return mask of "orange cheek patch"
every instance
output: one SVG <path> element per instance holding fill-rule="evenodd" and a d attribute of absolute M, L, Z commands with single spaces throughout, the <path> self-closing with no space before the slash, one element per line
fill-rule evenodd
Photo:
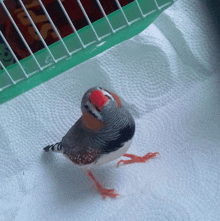
<path fill-rule="evenodd" d="M 104 125 L 104 123 L 103 123 L 94 117 L 89 113 L 83 111 L 82 119 L 83 121 L 84 126 L 85 126 L 90 129 L 94 131 L 97 131 L 101 129 Z"/>
<path fill-rule="evenodd" d="M 120 108 L 121 104 L 119 97 L 115 94 L 110 92 L 110 93 L 115 100 L 118 108 L 119 106 Z"/>

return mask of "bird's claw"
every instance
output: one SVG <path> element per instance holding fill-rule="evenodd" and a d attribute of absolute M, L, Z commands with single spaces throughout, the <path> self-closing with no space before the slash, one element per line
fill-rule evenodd
<path fill-rule="evenodd" d="M 101 194 L 103 199 L 105 199 L 107 197 L 115 198 L 116 197 L 120 195 L 114 192 L 116 191 L 113 189 L 107 189 L 103 188 L 101 184 L 97 181 L 95 179 L 92 173 L 90 172 L 92 171 L 87 171 L 86 174 L 88 175 L 95 185 L 97 192 Z"/>
<path fill-rule="evenodd" d="M 131 160 L 120 160 L 116 165 L 117 169 L 120 165 L 120 164 L 125 165 L 125 164 L 129 164 L 129 163 Z M 128 161 L 129 161 L 129 162 L 128 162 Z"/>
<path fill-rule="evenodd" d="M 104 199 L 107 197 L 115 198 L 116 197 L 120 195 L 114 192 L 116 191 L 114 189 L 110 189 L 100 188 L 102 189 L 98 189 L 98 191 L 102 196 L 103 200 Z"/>
<path fill-rule="evenodd" d="M 144 163 L 150 159 L 151 158 L 156 157 L 154 156 L 158 155 L 160 156 L 158 152 L 152 153 L 150 152 L 148 153 L 142 157 L 131 154 L 124 154 L 123 156 L 131 158 L 130 160 L 120 160 L 116 165 L 117 169 L 119 167 L 120 163 L 123 163 L 123 165 L 127 164 L 138 163 Z"/>

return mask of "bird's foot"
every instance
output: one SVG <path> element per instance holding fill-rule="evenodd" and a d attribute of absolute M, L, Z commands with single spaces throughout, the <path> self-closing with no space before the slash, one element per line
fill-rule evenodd
<path fill-rule="evenodd" d="M 107 197 L 115 198 L 116 197 L 120 195 L 116 193 L 114 189 L 106 189 L 101 186 L 102 187 L 99 187 L 95 186 L 97 187 L 97 191 L 101 194 L 103 199 L 105 199 Z"/>
<path fill-rule="evenodd" d="M 120 164 L 120 163 L 125 164 L 140 163 L 144 163 L 151 158 L 155 157 L 155 156 L 160 154 L 158 152 L 152 153 L 150 152 L 145 155 L 143 156 L 142 157 L 131 154 L 124 154 L 123 156 L 131 158 L 130 160 L 120 160 L 116 165 L 118 168 Z"/>
<path fill-rule="evenodd" d="M 116 191 L 113 189 L 107 189 L 103 188 L 99 182 L 95 180 L 95 179 L 92 173 L 90 171 L 86 173 L 93 182 L 94 183 L 98 193 L 100 193 L 103 199 L 105 199 L 107 197 L 115 198 L 116 197 L 120 195 L 114 192 Z"/>

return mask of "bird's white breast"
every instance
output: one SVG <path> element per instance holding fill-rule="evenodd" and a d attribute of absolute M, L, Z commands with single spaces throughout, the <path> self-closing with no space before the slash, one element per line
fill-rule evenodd
<path fill-rule="evenodd" d="M 94 167 L 113 161 L 119 158 L 124 154 L 126 153 L 129 148 L 131 144 L 132 140 L 127 141 L 129 142 L 124 143 L 124 145 L 122 147 L 115 151 L 104 155 L 98 159 L 98 160 L 94 165 Z"/>

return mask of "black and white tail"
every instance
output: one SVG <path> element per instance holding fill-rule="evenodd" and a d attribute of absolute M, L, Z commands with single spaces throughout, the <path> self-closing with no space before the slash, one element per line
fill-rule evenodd
<path fill-rule="evenodd" d="M 62 153 L 63 152 L 62 147 L 62 146 L 61 142 L 58 142 L 58 143 L 51 145 L 49 145 L 43 148 L 45 152 L 53 151 L 54 152 L 61 152 Z"/>

